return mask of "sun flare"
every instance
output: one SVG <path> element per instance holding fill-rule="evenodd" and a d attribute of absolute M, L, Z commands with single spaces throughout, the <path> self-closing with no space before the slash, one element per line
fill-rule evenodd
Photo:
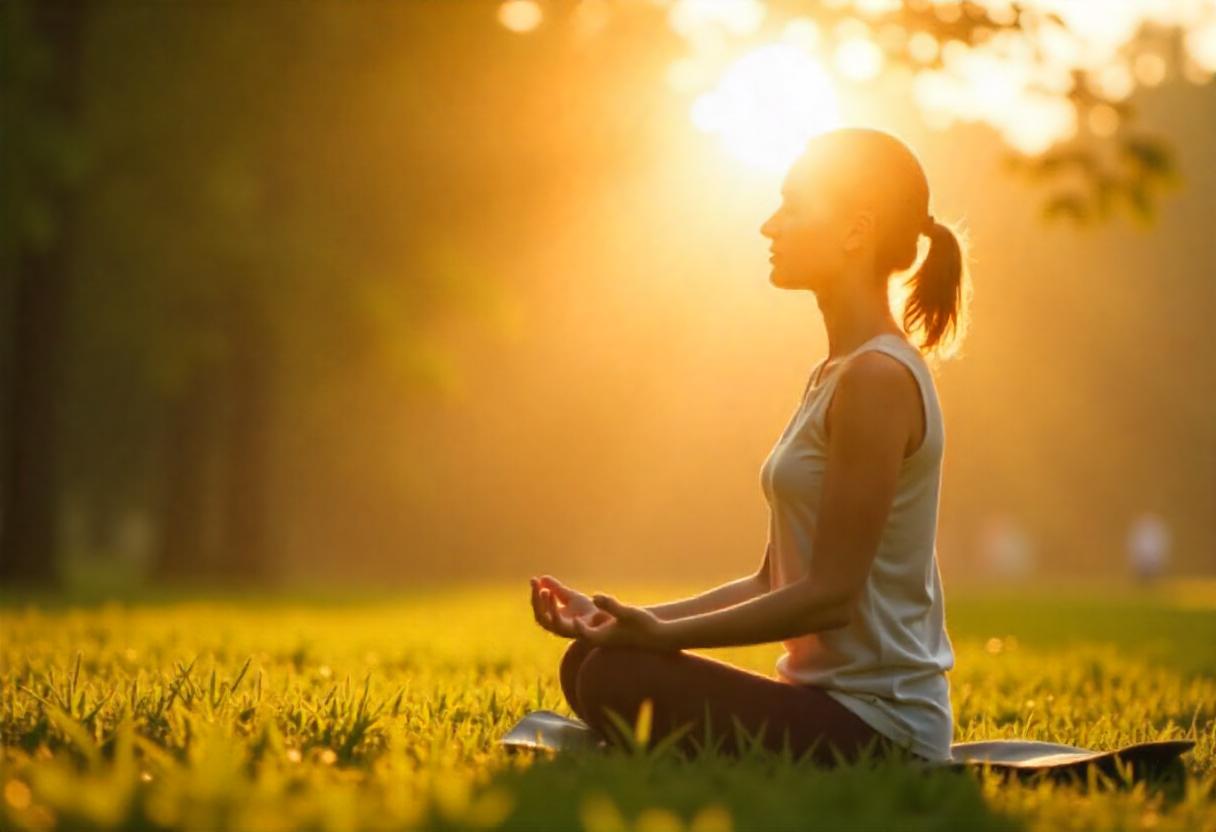
<path fill-rule="evenodd" d="M 808 138 L 839 125 L 836 94 L 829 73 L 804 50 L 789 44 L 770 44 L 755 49 L 739 58 L 724 71 L 717 86 L 699 96 L 692 105 L 691 116 L 695 125 L 704 132 L 718 134 L 724 147 L 734 156 L 750 167 L 771 172 L 783 171 L 800 154 Z"/>

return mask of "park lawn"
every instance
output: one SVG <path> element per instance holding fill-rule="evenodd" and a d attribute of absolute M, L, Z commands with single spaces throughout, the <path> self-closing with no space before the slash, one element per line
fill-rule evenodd
<path fill-rule="evenodd" d="M 1216 591 L 1211 584 L 1174 584 L 1149 591 L 955 592 L 948 597 L 948 625 L 958 660 L 951 677 L 957 740 L 1020 737 L 1102 748 L 1151 739 L 1194 738 L 1199 744 L 1185 758 L 1186 780 L 1154 788 L 1096 779 L 1088 784 L 1006 783 L 979 773 L 923 773 L 888 762 L 826 771 L 761 752 L 743 761 L 707 756 L 691 761 L 643 752 L 512 758 L 494 744 L 527 711 L 542 707 L 569 714 L 557 682 L 557 664 L 565 643 L 534 626 L 523 578 L 516 587 L 486 586 L 354 598 L 158 597 L 118 604 L 33 602 L 8 595 L 0 606 L 0 829 L 354 830 L 359 829 L 667 830 L 838 829 L 924 830 L 1107 829 L 1216 830 Z M 775 644 L 705 652 L 767 674 L 780 651 Z M 695 590 L 613 588 L 623 600 L 645 603 Z"/>

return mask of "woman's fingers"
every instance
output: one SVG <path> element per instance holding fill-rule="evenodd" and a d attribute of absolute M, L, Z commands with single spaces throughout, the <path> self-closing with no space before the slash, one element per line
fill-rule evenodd
<path fill-rule="evenodd" d="M 542 626 L 553 632 L 557 632 L 557 618 L 553 604 L 553 597 L 551 592 L 546 588 L 542 588 L 539 593 L 541 610 Z"/>
<path fill-rule="evenodd" d="M 592 616 L 574 619 L 574 625 L 576 636 L 597 644 L 605 643 L 610 636 L 611 632 L 617 625 L 615 620 L 610 615 L 596 623 L 591 622 Z"/>
<path fill-rule="evenodd" d="M 614 616 L 607 610 L 597 608 L 587 597 L 568 588 L 550 574 L 530 578 L 531 596 L 534 618 L 537 624 L 548 631 L 563 637 L 572 638 L 578 637 L 578 624 L 580 619 L 594 627 L 602 627 L 611 621 Z"/>
<path fill-rule="evenodd" d="M 546 618 L 546 610 L 544 600 L 543 589 L 534 583 L 532 594 L 532 604 L 534 613 L 534 617 L 538 625 L 548 629 L 549 625 Z"/>
<path fill-rule="evenodd" d="M 611 596 L 600 594 L 596 594 L 592 600 L 599 609 L 606 611 L 617 618 L 629 618 L 633 611 L 633 609 L 621 603 Z"/>
<path fill-rule="evenodd" d="M 598 610 L 585 617 L 586 621 L 593 626 L 602 624 L 614 618 L 611 614 L 603 610 Z"/>
<path fill-rule="evenodd" d="M 540 577 L 541 585 L 548 588 L 564 603 L 568 602 L 569 597 L 571 593 L 568 587 L 567 587 L 551 575 L 544 575 Z"/>
<path fill-rule="evenodd" d="M 542 617 L 542 612 L 539 582 L 534 578 L 530 580 L 531 586 L 531 602 L 535 620 L 538 625 L 545 626 Z"/>
<path fill-rule="evenodd" d="M 573 623 L 574 629 L 577 637 L 595 642 L 599 633 L 599 628 L 593 627 L 585 618 L 576 618 Z"/>
<path fill-rule="evenodd" d="M 549 596 L 549 613 L 554 624 L 554 632 L 563 636 L 571 636 L 573 631 L 569 617 L 562 615 L 558 607 L 556 598 L 551 594 Z"/>

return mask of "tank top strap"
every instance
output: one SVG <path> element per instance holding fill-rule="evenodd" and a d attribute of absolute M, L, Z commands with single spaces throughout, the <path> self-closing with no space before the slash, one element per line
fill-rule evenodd
<path fill-rule="evenodd" d="M 918 350 L 904 339 L 893 333 L 880 333 L 841 358 L 825 377 L 816 379 L 824 362 L 820 363 L 808 384 L 803 403 L 813 434 L 826 443 L 825 423 L 827 410 L 832 399 L 844 365 L 855 356 L 865 351 L 879 351 L 891 356 L 906 366 L 916 380 L 926 427 L 926 437 L 913 454 L 905 457 L 905 461 L 927 455 L 929 448 L 941 446 L 944 441 L 944 431 L 932 377 Z"/>
<path fill-rule="evenodd" d="M 928 375 L 928 368 L 916 347 L 910 344 L 905 340 L 893 334 L 884 333 L 864 343 L 846 357 L 846 361 L 865 351 L 878 351 L 892 356 L 909 368 L 917 379 L 924 393 L 924 386 L 933 380 Z"/>
<path fill-rule="evenodd" d="M 827 362 L 827 357 L 819 362 L 812 371 L 804 391 L 803 398 L 804 402 L 810 391 L 819 391 L 826 386 L 833 383 L 839 376 L 839 369 L 857 354 L 872 348 L 890 338 L 895 337 L 892 333 L 881 333 L 868 339 L 847 354 L 838 359 L 826 381 L 823 377 L 823 370 Z"/>

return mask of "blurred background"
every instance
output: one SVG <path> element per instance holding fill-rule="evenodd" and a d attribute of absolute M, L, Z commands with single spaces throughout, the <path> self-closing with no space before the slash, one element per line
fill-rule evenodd
<path fill-rule="evenodd" d="M 937 370 L 947 434 L 938 546 L 943 578 L 950 583 L 1145 579 L 1216 574 L 1216 352 L 1210 341 L 1216 275 L 1216 0 L 961 2 L 694 0 L 436 0 L 294 3 L 11 1 L 4 3 L 0 324 L 0 580 L 5 586 L 114 587 L 166 584 L 381 586 L 554 574 L 567 579 L 718 581 L 755 569 L 764 553 L 768 518 L 758 471 L 828 345 L 813 295 L 771 287 L 761 223 L 777 207 L 783 171 L 810 134 L 846 123 L 897 132 L 920 153 L 932 186 L 931 210 L 971 238 L 974 320 L 962 356 Z"/>

